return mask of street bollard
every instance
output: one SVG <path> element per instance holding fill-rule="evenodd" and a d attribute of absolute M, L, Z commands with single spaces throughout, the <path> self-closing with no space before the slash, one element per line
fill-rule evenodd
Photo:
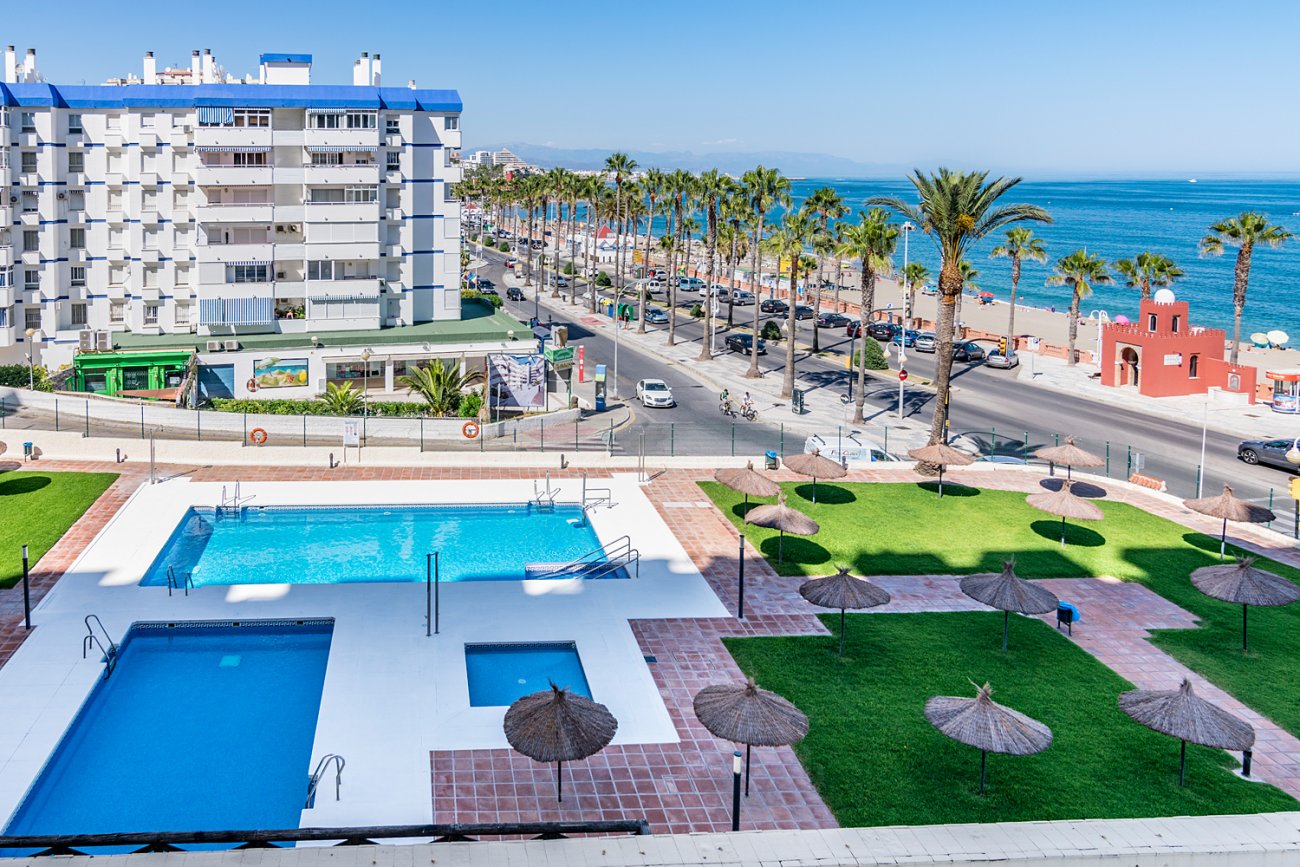
<path fill-rule="evenodd" d="M 196 409 L 195 413 L 196 429 L 196 440 L 200 442 L 202 441 L 201 423 L 201 410 Z"/>
<path fill-rule="evenodd" d="M 146 435 L 145 430 L 145 413 L 144 406 L 141 404 L 140 411 L 140 429 L 141 433 L 140 435 L 141 439 L 144 439 Z"/>
<path fill-rule="evenodd" d="M 84 437 L 88 438 L 90 436 L 89 413 L 89 401 L 86 399 L 85 414 L 85 428 Z"/>
<path fill-rule="evenodd" d="M 419 437 L 420 451 L 424 452 L 424 417 L 423 415 L 419 417 Z"/>
<path fill-rule="evenodd" d="M 57 433 L 60 429 L 59 424 L 59 404 L 57 396 L 54 401 L 54 428 Z"/>
<path fill-rule="evenodd" d="M 29 581 L 29 553 L 28 544 L 22 545 L 22 573 L 25 628 L 29 630 L 32 628 L 31 619 L 31 611 Z"/>
<path fill-rule="evenodd" d="M 675 457 L 675 423 L 670 425 L 670 456 Z"/>
<path fill-rule="evenodd" d="M 730 427 L 731 427 L 731 456 L 734 457 L 735 455 L 735 440 L 736 426 L 733 422 Z"/>
<path fill-rule="evenodd" d="M 1274 494 L 1274 489 L 1270 487 L 1269 492 L 1269 498 L 1268 507 L 1271 512 L 1273 508 Z M 1270 530 L 1271 528 L 1272 521 L 1268 521 L 1266 526 L 1268 526 Z"/>
<path fill-rule="evenodd" d="M 307 447 L 307 415 L 304 413 L 302 417 L 302 441 L 303 447 Z"/>
<path fill-rule="evenodd" d="M 1125 477 L 1127 478 L 1132 476 L 1132 448 L 1130 444 L 1127 448 L 1126 472 Z"/>
<path fill-rule="evenodd" d="M 540 444 L 540 450 L 543 454 L 545 451 L 545 423 L 544 418 L 539 420 Z"/>
<path fill-rule="evenodd" d="M 1106 441 L 1105 446 L 1105 462 L 1106 474 L 1109 479 L 1110 476 L 1110 445 L 1109 441 Z"/>

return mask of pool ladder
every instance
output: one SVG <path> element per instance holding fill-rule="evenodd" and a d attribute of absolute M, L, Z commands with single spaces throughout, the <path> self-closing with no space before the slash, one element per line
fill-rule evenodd
<path fill-rule="evenodd" d="M 83 659 L 87 658 L 91 647 L 98 647 L 102 655 L 102 659 L 105 665 L 104 678 L 110 676 L 116 664 L 119 648 L 108 634 L 99 617 L 93 613 L 85 617 L 84 621 L 88 631 L 87 635 L 83 637 Z M 97 624 L 98 632 L 94 629 Z"/>
<path fill-rule="evenodd" d="M 243 503 L 244 499 L 241 494 L 241 483 L 237 480 L 234 485 L 233 496 L 227 496 L 227 487 L 222 485 L 220 503 L 216 509 L 216 515 L 219 519 L 223 512 L 229 511 L 238 515 Z"/>
<path fill-rule="evenodd" d="M 335 768 L 336 801 L 340 800 L 341 775 L 346 763 L 343 757 L 337 754 L 327 754 L 322 756 L 310 777 L 304 809 L 310 809 L 314 807 L 318 787 L 327 770 L 332 764 Z"/>
<path fill-rule="evenodd" d="M 188 591 L 195 588 L 191 572 L 185 573 L 183 579 L 178 579 L 174 571 L 173 566 L 169 564 L 167 567 L 167 577 L 168 597 L 172 596 L 175 589 L 183 589 L 185 596 L 188 596 Z"/>
<path fill-rule="evenodd" d="M 545 478 L 545 490 L 539 488 L 537 480 L 534 480 L 534 496 L 531 502 L 540 511 L 553 511 L 555 507 L 555 500 L 561 489 L 557 487 L 552 488 L 549 475 L 547 471 Z"/>

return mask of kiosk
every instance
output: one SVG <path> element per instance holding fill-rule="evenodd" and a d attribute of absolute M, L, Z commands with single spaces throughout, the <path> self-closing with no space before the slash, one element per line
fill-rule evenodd
<path fill-rule="evenodd" d="M 1272 382 L 1273 392 L 1271 407 L 1274 412 L 1289 414 L 1295 414 L 1300 413 L 1300 367 L 1287 369 L 1266 371 L 1265 375 L 1266 379 Z"/>

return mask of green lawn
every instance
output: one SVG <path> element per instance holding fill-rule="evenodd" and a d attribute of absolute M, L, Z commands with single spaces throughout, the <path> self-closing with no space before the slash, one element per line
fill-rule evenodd
<path fill-rule="evenodd" d="M 1178 742 L 1137 725 L 1118 709 L 1116 696 L 1132 686 L 1041 621 L 1022 619 L 1014 624 L 1010 653 L 1000 654 L 1001 613 L 972 612 L 935 614 L 850 614 L 845 659 L 836 657 L 834 636 L 724 639 L 741 668 L 764 686 L 791 700 L 810 717 L 809 735 L 795 749 L 823 798 L 844 826 L 1164 816 L 1295 810 L 1296 801 L 1271 786 L 1243 781 L 1227 771 L 1236 764 L 1222 751 L 1189 745 L 1186 788 L 1177 786 Z M 943 737 L 923 717 L 924 702 L 933 695 L 974 696 L 973 683 L 992 683 L 994 699 L 1048 724 L 1055 738 L 1047 752 L 1029 757 L 989 755 L 987 793 L 978 796 L 979 752 Z M 838 613 L 822 616 L 829 629 L 838 631 Z M 764 761 L 762 749 L 754 751 L 756 764 Z"/>
<path fill-rule="evenodd" d="M 1070 525 L 1064 550 L 1059 546 L 1059 521 L 1026 505 L 1024 493 L 945 486 L 945 498 L 937 499 L 932 484 L 818 484 L 818 504 L 810 503 L 811 484 L 786 484 L 788 503 L 818 520 L 822 532 L 808 539 L 785 537 L 785 563 L 777 565 L 777 533 L 746 525 L 745 533 L 783 575 L 818 575 L 833 572 L 832 565 L 851 566 L 856 573 L 869 575 L 956 574 L 1000 570 L 1002 558 L 1015 555 L 1017 574 L 1026 578 L 1104 576 L 1139 582 L 1201 618 L 1201 629 L 1162 631 L 1153 640 L 1164 650 L 1292 732 L 1300 736 L 1300 701 L 1289 687 L 1294 681 L 1294 660 L 1300 659 L 1300 603 L 1282 608 L 1257 608 L 1250 611 L 1250 654 L 1240 651 L 1241 608 L 1206 597 L 1190 584 L 1192 570 L 1218 562 L 1218 541 L 1126 504 L 1098 501 L 1107 516 L 1103 521 Z M 712 482 L 701 485 L 730 519 L 741 527 L 742 497 Z M 1300 571 L 1261 559 L 1261 565 L 1293 580 L 1300 580 Z"/>
<path fill-rule="evenodd" d="M 17 471 L 0 473 L 0 587 L 12 587 L 22 576 L 21 545 L 27 544 L 33 566 L 118 477 L 112 473 L 36 472 Z"/>

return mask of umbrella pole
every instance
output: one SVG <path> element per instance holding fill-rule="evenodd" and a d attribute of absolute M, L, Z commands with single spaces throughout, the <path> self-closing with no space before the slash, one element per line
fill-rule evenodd
<path fill-rule="evenodd" d="M 746 744 L 745 780 L 744 796 L 749 797 L 750 767 L 752 745 Z"/>
<path fill-rule="evenodd" d="M 1224 517 L 1222 525 L 1221 538 L 1220 559 L 1221 563 L 1225 559 L 1226 539 L 1226 529 L 1227 519 Z"/>
<path fill-rule="evenodd" d="M 1181 739 L 1180 744 L 1180 765 L 1179 784 L 1181 788 L 1185 783 L 1185 769 L 1186 741 Z"/>
<path fill-rule="evenodd" d="M 812 478 L 812 503 L 816 505 L 816 494 L 817 490 L 816 487 L 816 478 L 814 475 Z"/>
<path fill-rule="evenodd" d="M 1242 645 L 1244 655 L 1247 651 L 1247 613 L 1248 605 L 1243 602 L 1243 616 L 1242 620 L 1243 624 L 1243 638 Z"/>
<path fill-rule="evenodd" d="M 983 796 L 985 787 L 986 761 L 987 752 L 982 749 L 981 753 L 980 778 L 979 783 L 979 794 Z"/>
<path fill-rule="evenodd" d="M 1066 518 L 1062 515 L 1061 530 L 1061 540 L 1060 544 L 1064 549 L 1066 542 Z"/>
<path fill-rule="evenodd" d="M 556 777 L 557 783 L 557 802 L 562 802 L 562 761 L 557 762 L 557 773 Z"/>
<path fill-rule="evenodd" d="M 1002 649 L 1002 653 L 1005 655 L 1007 651 L 1008 641 L 1009 619 L 1009 611 L 1004 610 L 1004 631 Z"/>
<path fill-rule="evenodd" d="M 939 466 L 939 474 L 938 495 L 941 499 L 943 495 L 943 475 L 944 467 L 941 463 Z"/>
<path fill-rule="evenodd" d="M 839 648 L 839 656 L 843 657 L 844 643 L 845 617 L 845 609 L 841 608 L 841 622 Z"/>
<path fill-rule="evenodd" d="M 778 563 L 783 562 L 783 530 L 779 530 L 778 557 Z"/>
<path fill-rule="evenodd" d="M 748 508 L 748 496 L 747 492 L 744 496 L 744 506 L 742 516 L 742 520 L 747 516 Z"/>

